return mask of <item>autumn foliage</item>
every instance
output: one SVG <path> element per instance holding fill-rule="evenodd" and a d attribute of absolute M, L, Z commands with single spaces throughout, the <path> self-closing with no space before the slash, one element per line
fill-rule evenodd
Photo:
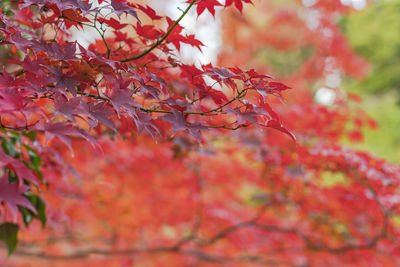
<path fill-rule="evenodd" d="M 0 78 L 0 163 L 2 168 L 0 182 L 0 238 L 4 245 L 4 265 L 16 266 L 195 266 L 397 266 L 400 231 L 399 210 L 400 167 L 366 153 L 340 145 L 341 140 L 362 141 L 362 127 L 377 128 L 376 122 L 357 106 L 360 98 L 336 88 L 329 88 L 335 95 L 333 103 L 326 105 L 316 102 L 312 89 L 324 85 L 325 78 L 338 72 L 359 79 L 367 72 L 368 64 L 353 52 L 337 25 L 337 16 L 352 11 L 349 7 L 333 1 L 319 1 L 306 8 L 298 1 L 282 4 L 264 1 L 236 0 L 187 0 L 177 20 L 161 15 L 142 1 L 127 1 L 41 0 L 20 0 L 1 3 L 0 22 L 0 47 L 2 66 Z M 193 65 L 182 62 L 179 53 L 184 43 L 201 51 L 204 44 L 178 24 L 190 12 L 215 14 L 218 9 L 222 9 L 224 37 L 218 65 Z M 285 65 L 283 74 L 262 60 L 263 52 L 288 54 L 300 50 L 308 52 L 299 64 Z M 86 46 L 76 41 L 77 34 L 93 34 L 93 42 Z M 306 19 L 309 11 L 319 15 L 312 25 Z M 280 75 L 279 81 L 264 73 Z"/>

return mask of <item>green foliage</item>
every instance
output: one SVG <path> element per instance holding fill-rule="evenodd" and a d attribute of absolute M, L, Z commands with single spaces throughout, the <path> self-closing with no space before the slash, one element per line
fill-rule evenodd
<path fill-rule="evenodd" d="M 5 244 L 7 247 L 9 255 L 10 254 L 16 249 L 18 241 L 17 236 L 19 230 L 19 226 L 17 224 L 9 223 L 8 222 L 0 225 L 0 240 L 2 240 Z"/>
<path fill-rule="evenodd" d="M 33 194 L 27 193 L 26 196 L 28 198 L 35 208 L 37 212 L 36 214 L 33 213 L 29 210 L 25 208 L 21 207 L 19 208 L 22 215 L 25 226 L 29 226 L 29 225 L 34 218 L 37 218 L 41 223 L 43 228 L 46 224 L 47 219 L 46 212 L 46 205 L 41 198 Z"/>
<path fill-rule="evenodd" d="M 400 0 L 393 0 L 391 1 L 376 1 L 374 5 L 364 10 L 363 12 L 355 13 L 343 18 L 341 24 L 343 29 L 347 35 L 351 45 L 357 53 L 366 58 L 371 64 L 371 71 L 367 78 L 361 83 L 354 81 L 350 82 L 348 86 L 355 90 L 360 89 L 372 93 L 386 92 L 392 90 L 400 91 L 400 19 Z"/>
<path fill-rule="evenodd" d="M 378 156 L 383 157 L 395 163 L 400 163 L 400 134 L 399 130 L 400 122 L 400 108 L 399 104 L 400 96 L 400 23 L 400 0 L 393 0 L 391 1 L 377 1 L 370 7 L 361 12 L 352 14 L 343 18 L 341 22 L 341 25 L 355 51 L 368 60 L 371 64 L 371 70 L 368 76 L 362 81 L 346 80 L 344 86 L 349 91 L 357 93 L 362 95 L 364 99 L 364 110 L 379 122 L 379 130 L 365 130 L 365 142 L 358 144 L 350 144 L 354 147 L 367 150 Z"/>
<path fill-rule="evenodd" d="M 366 96 L 363 104 L 364 108 L 368 113 L 370 115 L 378 121 L 379 127 L 377 130 L 365 130 L 364 132 L 365 142 L 350 145 L 358 149 L 364 149 L 380 157 L 382 157 L 394 163 L 400 163 L 400 133 L 399 129 L 400 123 L 400 107 L 397 101 L 397 96 L 393 92 L 378 96 Z"/>
<path fill-rule="evenodd" d="M 0 135 L 0 145 L 5 154 L 16 159 L 22 159 L 24 154 L 23 152 L 23 148 L 26 150 L 29 156 L 29 160 L 23 160 L 24 165 L 34 171 L 39 178 L 43 180 L 43 175 L 41 171 L 41 158 L 31 146 L 25 143 L 28 139 L 33 143 L 36 139 L 37 135 L 36 132 L 27 132 L 23 131 L 21 134 L 12 130 L 2 128 L 1 131 L 3 135 Z M 34 218 L 40 221 L 43 227 L 46 225 L 47 218 L 46 215 L 46 205 L 40 197 L 28 191 L 23 194 L 31 203 L 36 211 L 36 213 L 21 205 L 18 207 L 23 219 L 25 226 L 29 225 Z M 5 244 L 7 247 L 9 255 L 14 251 L 18 243 L 17 234 L 19 230 L 19 225 L 7 222 L 0 225 L 0 238 Z M 5 168 L 8 173 L 8 179 L 10 183 L 16 183 L 20 181 L 14 169 L 9 168 Z M 29 184 L 28 180 L 23 183 Z"/>
<path fill-rule="evenodd" d="M 34 149 L 32 149 L 29 145 L 25 144 L 23 146 L 25 147 L 28 152 L 30 160 L 31 161 L 27 163 L 28 167 L 34 171 L 40 179 L 44 180 L 43 179 L 43 175 L 40 169 L 41 163 L 41 159 Z M 43 182 L 45 181 L 41 181 Z"/>
<path fill-rule="evenodd" d="M 322 181 L 319 182 L 324 186 L 328 187 L 335 186 L 339 184 L 345 184 L 349 181 L 347 181 L 345 175 L 341 174 L 343 173 L 324 172 L 324 174 L 322 177 Z"/>
<path fill-rule="evenodd" d="M 309 46 L 306 46 L 296 50 L 282 51 L 271 48 L 266 48 L 259 51 L 256 56 L 257 59 L 271 67 L 271 71 L 275 74 L 282 78 L 287 77 L 294 74 L 298 72 L 299 68 L 313 53 L 313 47 Z"/>

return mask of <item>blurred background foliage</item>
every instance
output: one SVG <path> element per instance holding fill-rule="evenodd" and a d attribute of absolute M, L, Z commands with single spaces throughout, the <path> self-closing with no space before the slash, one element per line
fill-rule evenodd
<path fill-rule="evenodd" d="M 361 91 L 367 93 L 371 93 L 380 94 L 392 91 L 400 92 L 400 4 L 400 0 L 380 1 L 374 2 L 364 10 L 360 12 L 356 12 L 344 17 L 341 22 L 342 29 L 346 34 L 353 48 L 360 55 L 367 59 L 371 64 L 371 71 L 367 78 L 361 82 L 357 81 L 349 82 L 346 87 L 355 91 Z"/>
<path fill-rule="evenodd" d="M 400 163 L 400 0 L 394 0 L 386 1 L 380 0 L 372 3 L 365 9 L 359 12 L 355 12 L 341 19 L 341 26 L 353 48 L 360 55 L 369 61 L 370 65 L 370 70 L 367 76 L 363 80 L 345 79 L 342 84 L 345 90 L 359 94 L 363 97 L 363 107 L 366 112 L 376 119 L 379 124 L 379 129 L 374 131 L 370 130 L 365 130 L 365 142 L 352 145 L 358 148 L 366 149 L 378 156 L 383 157 L 394 163 Z"/>
<path fill-rule="evenodd" d="M 365 9 L 353 10 L 347 15 L 338 18 L 340 27 L 345 34 L 352 48 L 363 58 L 368 61 L 369 65 L 367 75 L 360 79 L 341 74 L 339 87 L 350 93 L 355 93 L 361 96 L 363 100 L 361 106 L 380 126 L 376 129 L 365 129 L 363 142 L 354 142 L 344 138 L 343 143 L 354 148 L 366 150 L 377 156 L 382 157 L 393 163 L 400 163 L 400 0 L 377 0 L 369 2 Z M 255 57 L 261 62 L 267 63 L 269 70 L 275 77 L 286 78 L 299 71 L 299 67 L 309 58 L 313 56 L 314 52 L 312 46 L 303 46 L 296 49 L 284 49 L 280 47 L 266 46 L 261 49 L 259 48 Z M 293 9 L 293 1 L 278 0 L 270 5 L 284 6 L 286 11 Z M 297 38 L 295 27 L 281 33 Z M 322 81 L 308 84 L 315 91 L 325 83 Z M 282 27 L 282 25 L 273 25 L 273 27 Z M 310 19 L 312 14 L 307 13 Z M 271 29 L 271 23 L 267 28 Z"/>

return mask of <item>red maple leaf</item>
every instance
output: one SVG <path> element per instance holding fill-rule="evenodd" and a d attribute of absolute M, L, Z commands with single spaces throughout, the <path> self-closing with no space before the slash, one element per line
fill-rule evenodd
<path fill-rule="evenodd" d="M 233 4 L 235 4 L 236 8 L 241 12 L 242 12 L 243 6 L 243 2 L 248 3 L 252 3 L 252 1 L 250 0 L 226 0 L 225 5 L 225 7 L 227 7 Z"/>
<path fill-rule="evenodd" d="M 7 167 L 12 169 L 17 175 L 19 180 L 19 184 L 23 184 L 23 179 L 30 182 L 34 184 L 37 184 L 37 178 L 31 170 L 27 167 L 20 161 L 7 155 L 1 150 L 0 151 L 0 168 Z"/>
<path fill-rule="evenodd" d="M 147 5 L 145 6 L 143 6 L 139 4 L 137 4 L 136 7 L 148 16 L 153 20 L 158 20 L 162 18 L 162 17 L 157 15 L 154 9 L 153 9 Z"/>
<path fill-rule="evenodd" d="M 266 126 L 272 128 L 273 128 L 284 133 L 288 135 L 295 141 L 296 141 L 296 138 L 293 133 L 292 133 L 283 126 L 282 123 L 274 119 L 268 121 Z"/>
<path fill-rule="evenodd" d="M 111 5 L 114 11 L 117 15 L 119 18 L 123 13 L 128 14 L 134 17 L 138 20 L 139 20 L 138 16 L 137 15 L 136 10 L 127 4 L 126 1 L 120 0 L 113 0 L 112 2 L 111 0 Z"/>
<path fill-rule="evenodd" d="M 4 202 L 7 205 L 13 216 L 15 220 L 18 212 L 18 206 L 24 207 L 30 210 L 36 214 L 36 210 L 32 204 L 23 194 L 30 189 L 29 187 L 23 184 L 15 183 L 9 183 L 7 175 L 0 178 L 0 202 Z"/>
<path fill-rule="evenodd" d="M 201 0 L 197 5 L 197 9 L 196 9 L 199 16 L 207 9 L 214 17 L 215 15 L 215 7 L 217 6 L 221 6 L 223 5 L 216 0 Z M 187 1 L 190 2 L 192 1 Z"/>
<path fill-rule="evenodd" d="M 135 25 L 137 26 L 133 26 L 136 31 L 136 33 L 140 36 L 150 40 L 154 40 L 163 35 L 163 33 L 155 28 L 153 25 L 144 25 L 142 26 L 139 22 Z"/>
<path fill-rule="evenodd" d="M 94 138 L 81 129 L 69 123 L 65 122 L 57 122 L 55 123 L 50 122 L 46 123 L 42 123 L 35 126 L 35 130 L 44 131 L 47 141 L 49 141 L 56 137 L 62 142 L 69 147 L 70 150 L 73 151 L 72 148 L 71 141 L 70 137 L 73 136 L 77 137 L 81 137 L 89 141 L 94 147 L 97 144 Z"/>
<path fill-rule="evenodd" d="M 109 26 L 116 30 L 119 30 L 127 26 L 129 24 L 123 23 L 119 23 L 121 22 L 113 18 L 107 19 L 99 18 L 98 21 L 102 23 L 104 22 L 105 23 Z"/>

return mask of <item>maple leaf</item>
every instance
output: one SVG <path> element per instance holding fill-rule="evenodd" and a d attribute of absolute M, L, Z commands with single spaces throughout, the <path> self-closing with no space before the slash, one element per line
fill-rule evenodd
<path fill-rule="evenodd" d="M 256 124 L 257 122 L 257 115 L 259 114 L 253 111 L 247 110 L 243 112 L 238 108 L 234 108 L 236 109 L 229 109 L 227 110 L 237 115 L 237 123 L 238 125 L 242 125 L 248 122 L 252 124 Z"/>
<path fill-rule="evenodd" d="M 204 72 L 193 65 L 188 65 L 182 64 L 178 66 L 181 68 L 181 72 L 180 77 L 184 79 L 187 79 L 197 86 L 201 88 L 206 88 L 207 86 L 202 76 Z"/>
<path fill-rule="evenodd" d="M 201 51 L 201 47 L 205 45 L 200 41 L 196 39 L 194 35 L 184 35 L 180 32 L 182 32 L 184 28 L 178 24 L 179 25 L 176 25 L 173 32 L 171 32 L 167 39 L 167 42 L 169 42 L 173 44 L 179 51 L 180 49 L 180 42 L 185 43 L 197 48 Z M 167 16 L 168 28 L 170 28 L 176 22 L 168 17 Z"/>
<path fill-rule="evenodd" d="M 193 35 L 186 35 L 181 42 L 182 42 L 197 48 L 200 51 L 202 51 L 201 47 L 205 46 L 202 42 L 195 37 L 195 35 L 191 34 Z"/>
<path fill-rule="evenodd" d="M 27 7 L 31 5 L 36 5 L 40 8 L 42 8 L 48 4 L 48 1 L 46 0 L 25 0 L 24 3 L 22 3 L 21 7 L 23 8 Z"/>
<path fill-rule="evenodd" d="M 22 184 L 24 179 L 25 180 L 32 183 L 36 185 L 38 183 L 38 179 L 37 178 L 31 170 L 25 166 L 22 162 L 7 155 L 2 151 L 4 150 L 0 150 L 0 166 L 3 167 L 8 167 L 14 170 L 17 175 L 19 180 L 19 184 Z"/>
<path fill-rule="evenodd" d="M 129 34 L 118 31 L 114 31 L 113 34 L 117 37 L 113 40 L 115 40 L 115 42 L 124 42 L 130 47 L 128 48 L 132 48 L 134 43 L 136 42 L 131 39 L 132 38 L 128 38 L 128 35 Z"/>
<path fill-rule="evenodd" d="M 208 128 L 204 126 L 199 123 L 200 122 L 189 124 L 186 120 L 183 113 L 182 112 L 175 109 L 171 109 L 172 114 L 168 114 L 161 117 L 163 119 L 172 123 L 172 128 L 174 136 L 177 132 L 181 131 L 188 130 L 191 135 L 199 142 L 201 142 L 201 131 L 206 129 Z"/>
<path fill-rule="evenodd" d="M 70 150 L 73 154 L 73 149 L 72 149 L 70 136 L 82 137 L 91 143 L 93 147 L 97 146 L 97 143 L 93 137 L 89 135 L 84 131 L 82 129 L 78 128 L 71 124 L 66 122 L 57 122 L 55 123 L 50 122 L 46 123 L 40 123 L 35 125 L 34 129 L 40 131 L 44 132 L 48 143 L 50 141 L 56 137 L 66 145 Z"/>
<path fill-rule="evenodd" d="M 257 81 L 250 81 L 250 84 L 256 89 L 259 94 L 265 98 L 269 94 L 275 95 L 276 96 L 280 98 L 281 96 L 281 92 L 288 89 L 292 89 L 291 88 L 279 82 L 274 82 L 262 79 L 261 79 Z"/>
<path fill-rule="evenodd" d="M 12 33 L 9 39 L 12 44 L 14 44 L 17 49 L 23 51 L 25 54 L 29 48 L 31 48 L 33 41 L 23 37 L 22 36 L 20 32 Z"/>
<path fill-rule="evenodd" d="M 86 49 L 78 43 L 79 50 L 81 51 L 80 56 L 82 56 L 87 62 L 88 63 L 93 66 L 97 65 L 98 66 L 104 66 L 104 65 L 109 67 L 113 70 L 115 71 L 120 66 L 119 62 L 102 56 L 98 55 L 91 51 L 91 49 L 93 46 L 93 44 L 89 45 L 89 49 Z"/>
<path fill-rule="evenodd" d="M 143 112 L 138 109 L 135 109 L 135 114 L 132 116 L 137 127 L 138 131 L 139 134 L 143 132 L 143 130 L 146 130 L 154 139 L 158 135 L 160 135 L 160 133 L 156 126 L 153 123 L 152 117 L 147 114 L 148 113 Z"/>
<path fill-rule="evenodd" d="M 79 62 L 71 62 L 71 66 L 72 68 L 76 73 L 76 80 L 80 81 L 84 83 L 90 83 L 96 80 L 96 75 L 97 77 L 98 72 L 96 68 L 98 66 L 90 66 L 92 65 L 82 61 Z"/>
<path fill-rule="evenodd" d="M 67 99 L 64 95 L 58 94 L 57 94 L 55 98 L 55 105 L 56 113 L 62 114 L 65 117 L 69 120 L 73 122 L 75 122 L 75 120 L 74 116 L 79 116 L 84 115 L 88 116 L 89 114 L 85 108 L 81 106 L 82 101 L 82 97 L 77 97 L 69 99 Z"/>
<path fill-rule="evenodd" d="M 146 75 L 151 78 L 151 81 L 154 81 L 158 83 L 160 87 L 163 91 L 166 91 L 168 87 L 166 81 L 160 77 L 155 75 L 152 73 L 147 72 L 147 69 L 146 71 Z"/>
<path fill-rule="evenodd" d="M 137 4 L 136 7 L 148 16 L 153 20 L 159 20 L 163 17 L 157 15 L 154 9 L 153 9 L 147 5 L 143 6 L 144 5 Z"/>
<path fill-rule="evenodd" d="M 202 74 L 204 75 L 210 75 L 211 77 L 212 78 L 219 82 L 223 82 L 230 86 L 233 89 L 231 90 L 235 90 L 236 89 L 236 85 L 233 81 L 233 79 L 239 79 L 241 78 L 240 75 L 234 73 L 225 68 L 218 68 L 220 69 L 214 68 L 208 68 L 207 66 L 206 70 L 210 72 L 206 72 Z"/>
<path fill-rule="evenodd" d="M 79 11 L 83 12 L 83 14 L 87 13 L 91 11 L 93 11 L 97 12 L 98 8 L 92 8 L 92 3 L 88 2 L 90 1 L 74 0 L 68 0 L 71 5 L 71 7 L 77 11 Z"/>
<path fill-rule="evenodd" d="M 36 214 L 36 210 L 32 204 L 23 194 L 29 190 L 29 186 L 24 184 L 14 183 L 9 183 L 7 175 L 3 175 L 0 179 L 0 202 L 5 203 L 10 210 L 13 216 L 14 220 L 17 218 L 18 210 L 18 206 L 26 208 Z"/>
<path fill-rule="evenodd" d="M 80 52 L 80 56 L 82 56 L 86 61 L 90 61 L 89 60 L 99 57 L 96 54 L 89 50 L 88 50 L 78 43 L 78 47 L 81 53 Z"/>
<path fill-rule="evenodd" d="M 132 96 L 134 92 L 132 90 L 128 89 L 117 89 L 119 90 L 114 90 L 112 95 L 108 97 L 110 101 L 115 109 L 119 117 L 120 115 L 121 108 L 123 108 L 127 110 L 132 110 L 133 106 L 137 106 L 138 104 L 137 102 L 133 100 Z"/>
<path fill-rule="evenodd" d="M 228 100 L 227 96 L 222 92 L 214 89 L 211 89 L 207 91 L 206 94 L 211 97 L 216 104 L 221 105 L 225 102 L 229 101 Z"/>
<path fill-rule="evenodd" d="M 23 8 L 15 12 L 14 13 L 14 17 L 16 20 L 17 21 L 28 26 L 30 26 L 30 28 L 36 29 L 41 27 L 42 25 L 42 24 L 35 21 L 33 21 L 30 19 L 34 16 L 34 12 L 31 9 L 27 7 L 28 8 Z"/>
<path fill-rule="evenodd" d="M 291 88 L 279 82 L 270 81 L 268 84 L 268 87 L 272 90 L 278 91 L 280 92 L 288 89 L 292 89 Z"/>
<path fill-rule="evenodd" d="M 16 79 L 5 71 L 4 70 L 3 75 L 0 75 L 0 86 L 4 86 L 2 87 L 6 88 L 0 91 L 0 97 L 1 95 L 0 101 L 4 102 L 1 108 L 11 110 L 19 110 L 27 106 L 30 101 L 25 95 L 16 91 L 20 87 L 26 87 L 28 86 L 27 82 L 22 79 Z"/>
<path fill-rule="evenodd" d="M 140 91 L 151 95 L 153 98 L 158 99 L 159 99 L 159 95 L 161 94 L 161 91 L 155 87 L 154 87 L 150 85 L 142 84 L 140 88 Z"/>
<path fill-rule="evenodd" d="M 66 19 L 65 22 L 67 29 L 71 27 L 72 26 L 80 27 L 83 28 L 83 27 L 82 23 L 86 22 L 90 22 L 91 21 L 87 18 L 81 15 L 82 13 L 79 9 L 79 11 L 71 9 L 67 9 L 62 11 L 62 16 Z"/>
<path fill-rule="evenodd" d="M 70 72 L 64 73 L 61 67 L 55 66 L 57 67 L 51 66 L 46 66 L 46 67 L 50 72 L 52 75 L 52 83 L 55 83 L 55 89 L 62 94 L 66 95 L 65 89 L 66 89 L 74 96 L 76 96 L 77 90 L 76 88 L 77 82 L 75 78 L 72 74 L 72 72 Z"/>
<path fill-rule="evenodd" d="M 273 120 L 269 120 L 266 125 L 268 127 L 273 128 L 284 133 L 288 135 L 295 141 L 296 141 L 296 137 L 288 130 L 282 125 L 282 123 L 276 120 L 272 119 Z"/>
<path fill-rule="evenodd" d="M 46 70 L 44 61 L 40 59 L 36 59 L 32 60 L 29 56 L 26 56 L 22 62 L 19 62 L 26 72 L 25 77 L 29 85 L 18 85 L 28 91 L 34 91 L 39 93 L 43 93 L 46 89 L 44 87 L 52 82 L 52 77 L 48 74 Z"/>
<path fill-rule="evenodd" d="M 208 128 L 200 123 L 201 122 L 197 122 L 193 123 L 190 123 L 192 124 L 188 125 L 187 129 L 191 135 L 195 138 L 198 143 L 201 143 L 202 139 L 202 131 L 207 130 L 208 130 Z"/>
<path fill-rule="evenodd" d="M 271 107 L 264 99 L 264 97 L 260 96 L 258 99 L 256 108 L 255 106 L 254 109 L 254 110 L 262 114 L 266 112 L 270 118 L 275 120 L 278 121 L 279 121 L 278 115 L 277 114 Z"/>
<path fill-rule="evenodd" d="M 97 126 L 99 122 L 113 130 L 115 132 L 117 132 L 115 125 L 113 121 L 110 117 L 111 116 L 115 114 L 112 109 L 108 107 L 108 103 L 104 101 L 105 102 L 100 102 L 96 104 L 92 103 L 93 102 L 89 103 L 88 107 L 88 111 L 90 115 L 89 120 L 89 124 L 90 128 L 93 128 Z"/>
<path fill-rule="evenodd" d="M 120 74 L 119 72 L 118 75 L 105 75 L 105 76 L 112 86 L 113 89 L 118 90 L 129 90 L 129 87 L 132 82 L 132 80 L 130 77 L 122 76 L 121 72 Z"/>
<path fill-rule="evenodd" d="M 224 68 L 218 68 L 220 69 L 214 68 L 206 68 L 207 71 L 209 71 L 209 72 L 205 72 L 204 75 L 212 75 L 217 77 L 219 81 L 220 80 L 227 80 L 234 77 L 239 77 L 238 75 L 229 71 L 228 69 Z"/>
<path fill-rule="evenodd" d="M 74 42 L 69 42 L 65 44 L 53 43 L 55 42 L 49 43 L 43 40 L 39 41 L 35 41 L 32 45 L 32 48 L 37 52 L 41 51 L 47 53 L 51 59 L 58 60 L 73 61 L 73 60 L 77 61 L 76 54 L 76 41 Z"/>
<path fill-rule="evenodd" d="M 263 79 L 268 79 L 272 78 L 271 76 L 263 74 L 260 74 L 253 69 L 251 69 L 245 72 L 244 73 L 249 76 L 249 79 L 258 79 L 256 78 Z M 234 73 L 239 73 L 237 72 L 243 73 L 240 69 L 236 68 L 233 69 L 237 71 Z"/>
<path fill-rule="evenodd" d="M 164 34 L 160 31 L 155 29 L 154 25 L 141 25 L 141 23 L 137 22 L 136 26 L 133 26 L 136 31 L 136 33 L 140 36 L 150 40 L 153 40 L 158 38 Z"/>
<path fill-rule="evenodd" d="M 92 4 L 90 3 L 85 3 L 85 1 L 79 0 L 25 0 L 22 6 L 22 7 L 26 7 L 30 5 L 36 5 L 40 8 L 47 6 L 51 8 L 56 12 L 61 12 L 65 10 L 71 9 L 75 11 L 75 12 L 79 10 L 81 11 L 88 12 L 91 10 Z M 93 11 L 96 10 L 95 8 Z"/>
<path fill-rule="evenodd" d="M 117 20 L 113 18 L 107 19 L 99 18 L 98 21 L 102 23 L 105 23 L 111 27 L 116 30 L 120 30 L 125 27 L 129 25 L 125 23 L 121 23 Z"/>
<path fill-rule="evenodd" d="M 226 0 L 225 3 L 225 7 L 227 7 L 233 4 L 235 4 L 236 8 L 242 13 L 243 6 L 243 2 L 248 3 L 252 3 L 252 1 L 250 0 Z"/>
<path fill-rule="evenodd" d="M 111 0 L 111 5 L 113 9 L 113 10 L 117 15 L 120 19 L 121 14 L 126 13 L 124 14 L 128 14 L 134 17 L 139 21 L 140 21 L 137 15 L 137 14 L 136 10 L 132 7 L 129 6 L 125 1 L 121 0 L 113 0 L 112 2 Z"/>
<path fill-rule="evenodd" d="M 184 98 L 175 95 L 167 99 L 162 101 L 161 103 L 165 103 L 166 104 L 172 108 L 181 111 L 183 111 L 187 109 L 187 102 Z"/>
<path fill-rule="evenodd" d="M 214 17 L 215 15 L 215 7 L 218 6 L 222 6 L 222 4 L 216 0 L 202 0 L 197 4 L 197 8 L 196 10 L 198 15 L 200 16 L 204 11 L 206 8 Z M 189 3 L 192 1 L 186 1 Z"/>
<path fill-rule="evenodd" d="M 162 116 L 163 119 L 172 123 L 172 127 L 173 133 L 174 134 L 180 131 L 186 130 L 187 128 L 187 123 L 185 118 L 184 117 L 183 113 L 177 110 L 173 109 L 171 109 L 172 114 L 169 114 Z"/>

